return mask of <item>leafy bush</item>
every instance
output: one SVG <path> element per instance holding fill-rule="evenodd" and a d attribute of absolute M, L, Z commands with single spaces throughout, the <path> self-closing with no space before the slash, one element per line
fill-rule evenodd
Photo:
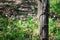
<path fill-rule="evenodd" d="M 59 3 L 60 5 L 60 0 L 50 0 L 50 10 L 51 12 L 55 12 L 56 14 L 60 15 L 60 7 Z"/>
<path fill-rule="evenodd" d="M 49 19 L 49 35 L 51 39 L 52 40 L 60 40 L 59 36 L 60 38 L 60 33 L 59 35 L 60 31 L 60 29 L 59 31 L 60 27 L 59 29 L 57 22 L 58 23 L 57 21 L 59 20 L 55 20 L 55 21 L 51 19 Z M 50 0 L 50 12 L 55 12 L 55 15 L 56 13 L 59 17 L 60 13 L 60 8 L 59 10 L 60 6 L 59 3 L 60 5 L 60 0 Z"/>
<path fill-rule="evenodd" d="M 33 35 L 34 30 L 37 29 L 38 29 L 38 22 L 37 21 L 33 21 L 31 16 L 28 16 L 27 21 L 17 20 L 16 19 L 12 20 L 9 18 L 0 17 L 0 21 L 1 25 L 0 27 L 2 27 L 2 29 L 0 29 L 1 33 L 3 32 L 2 36 L 1 34 L 0 37 L 1 35 L 0 39 L 3 40 L 32 40 L 32 38 L 36 38 L 33 40 L 35 40 L 39 39 L 34 37 L 38 37 L 37 33 L 36 35 Z M 5 19 L 5 20 L 4 21 L 4 19 Z"/>

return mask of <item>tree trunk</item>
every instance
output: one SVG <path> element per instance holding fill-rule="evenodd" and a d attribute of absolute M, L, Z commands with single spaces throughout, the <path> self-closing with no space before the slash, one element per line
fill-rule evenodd
<path fill-rule="evenodd" d="M 39 1 L 37 0 L 38 4 L 38 16 L 37 16 L 39 20 L 39 22 L 40 26 L 39 24 L 40 30 L 40 40 L 48 40 L 48 18 L 49 6 L 49 0 L 41 0 Z"/>

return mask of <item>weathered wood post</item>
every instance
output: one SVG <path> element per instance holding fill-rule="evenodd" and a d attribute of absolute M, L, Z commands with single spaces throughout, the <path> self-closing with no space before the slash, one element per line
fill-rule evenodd
<path fill-rule="evenodd" d="M 49 23 L 48 18 L 49 14 L 48 16 L 49 10 L 49 0 L 40 0 L 40 14 L 39 18 L 40 24 L 40 40 L 49 40 L 48 33 L 48 21 Z"/>

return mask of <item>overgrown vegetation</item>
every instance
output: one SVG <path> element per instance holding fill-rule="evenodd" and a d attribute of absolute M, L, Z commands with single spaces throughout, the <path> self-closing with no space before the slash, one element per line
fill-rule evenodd
<path fill-rule="evenodd" d="M 27 0 L 23 0 L 21 4 L 14 4 L 7 1 L 1 4 L 0 9 L 1 10 L 0 13 L 0 40 L 38 40 L 39 38 L 38 32 L 35 31 L 38 31 L 38 21 L 37 20 L 33 20 L 33 15 L 36 14 L 36 10 L 35 9 L 37 8 L 33 7 L 36 5 L 35 2 L 29 1 Z M 32 6 L 32 7 L 31 8 L 31 6 Z M 33 8 L 33 9 L 32 10 L 32 8 Z"/>
<path fill-rule="evenodd" d="M 0 40 L 39 40 L 39 35 L 38 24 L 38 20 L 32 20 L 36 17 L 37 13 L 37 4 L 35 0 L 35 2 L 31 0 L 23 0 L 24 3 L 18 4 L 17 5 L 13 4 L 11 6 L 11 3 L 5 2 L 4 1 L 4 5 L 1 5 L 0 10 Z M 49 36 L 50 40 L 60 40 L 60 20 L 58 17 L 56 20 L 52 20 L 50 16 L 49 19 Z M 50 13 L 54 12 L 56 14 L 59 16 L 60 16 L 60 8 L 59 10 L 60 6 L 59 3 L 60 5 L 60 0 L 50 0 Z M 26 2 L 26 3 L 25 4 L 25 2 Z M 27 3 L 29 4 L 26 4 Z M 23 10 L 22 11 L 22 9 L 23 9 Z M 34 15 L 35 15 L 35 16 L 34 17 Z M 54 17 L 53 16 L 53 18 L 54 18 Z"/>
<path fill-rule="evenodd" d="M 38 40 L 39 38 L 37 33 L 33 33 L 35 32 L 33 31 L 38 29 L 38 22 L 37 21 L 33 21 L 31 16 L 29 16 L 27 20 L 28 21 L 16 20 L 17 19 L 12 20 L 9 18 L 4 17 L 0 17 L 0 25 L 1 23 L 0 28 L 0 40 L 33 40 L 31 39 L 35 40 Z"/>
<path fill-rule="evenodd" d="M 56 15 L 56 17 L 54 17 L 51 19 L 51 18 L 49 18 L 49 36 L 50 36 L 50 40 L 60 40 L 59 36 L 60 37 L 60 34 L 59 34 L 60 33 L 60 9 L 59 8 L 60 8 L 60 5 L 59 4 L 60 4 L 60 0 L 50 0 L 50 11 L 52 14 Z M 54 12 L 53 14 L 52 12 Z M 54 20 L 53 19 L 54 19 Z"/>

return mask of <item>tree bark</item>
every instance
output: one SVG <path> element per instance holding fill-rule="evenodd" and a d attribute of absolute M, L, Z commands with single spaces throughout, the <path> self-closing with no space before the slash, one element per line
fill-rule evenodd
<path fill-rule="evenodd" d="M 49 36 L 48 38 L 48 18 L 49 6 L 49 0 L 41 0 L 36 2 L 38 2 L 38 16 L 37 16 L 39 20 L 39 24 L 41 25 L 39 25 L 40 29 L 40 40 L 48 40 Z"/>

